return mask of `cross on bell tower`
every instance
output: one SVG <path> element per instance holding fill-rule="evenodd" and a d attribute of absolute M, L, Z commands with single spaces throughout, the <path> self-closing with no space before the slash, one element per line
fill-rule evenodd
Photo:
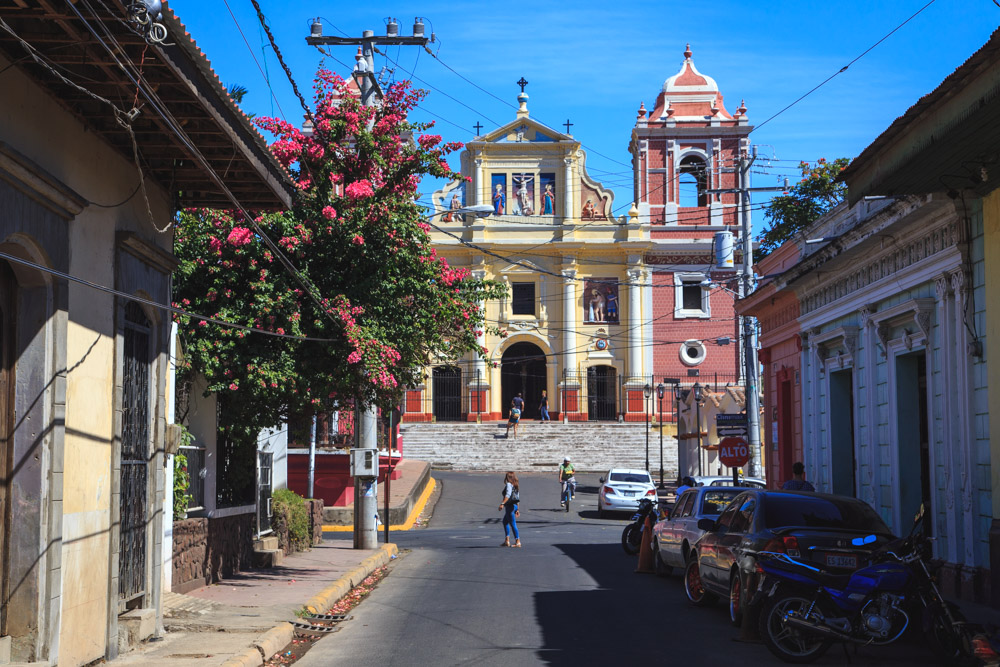
<path fill-rule="evenodd" d="M 522 94 L 523 93 L 525 92 L 525 86 L 529 84 L 529 82 L 522 76 L 519 81 L 515 83 L 520 86 Z"/>

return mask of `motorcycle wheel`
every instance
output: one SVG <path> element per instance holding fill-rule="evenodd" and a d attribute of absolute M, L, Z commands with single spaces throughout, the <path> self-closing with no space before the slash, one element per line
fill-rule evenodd
<path fill-rule="evenodd" d="M 624 551 L 629 555 L 635 555 L 639 553 L 641 544 L 641 531 L 637 523 L 630 523 L 624 528 L 621 540 Z"/>
<path fill-rule="evenodd" d="M 777 657 L 786 662 L 800 664 L 811 663 L 823 655 L 831 645 L 831 641 L 785 625 L 783 618 L 790 611 L 804 611 L 812 605 L 812 599 L 792 593 L 788 594 L 778 593 L 775 597 L 766 602 L 759 618 L 759 634 L 768 649 Z"/>
<path fill-rule="evenodd" d="M 924 629 L 924 634 L 931 649 L 943 660 L 952 665 L 975 664 L 971 658 L 973 654 L 972 643 L 972 634 L 965 623 L 965 619 L 956 607 L 949 610 L 956 621 L 963 624 L 956 627 L 952 626 L 939 604 L 925 608 L 923 625 Z"/>
<path fill-rule="evenodd" d="M 701 580 L 699 565 L 696 557 L 692 556 L 685 569 L 684 578 L 685 593 L 689 601 L 696 606 L 703 607 L 714 603 L 717 599 L 715 595 L 705 590 Z"/>

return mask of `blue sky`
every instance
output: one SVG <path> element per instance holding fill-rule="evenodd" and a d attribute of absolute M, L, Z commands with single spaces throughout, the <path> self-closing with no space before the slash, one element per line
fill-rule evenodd
<path fill-rule="evenodd" d="M 367 3 L 259 0 L 300 89 L 311 101 L 311 78 L 323 56 L 304 42 L 312 16 L 324 16 L 324 34 L 338 35 L 336 28 L 356 37 L 366 28 L 383 35 L 386 16 L 398 17 L 402 34 L 410 35 L 414 16 L 421 15 L 439 40 L 431 46 L 441 61 L 497 96 L 514 105 L 520 76 L 527 78 L 531 116 L 557 129 L 569 118 L 574 136 L 586 146 L 590 173 L 616 191 L 616 208 L 629 205 L 631 186 L 627 145 L 640 101 L 650 109 L 664 80 L 679 70 L 685 43 L 690 42 L 698 69 L 717 80 L 730 113 L 745 99 L 751 124 L 757 125 L 845 65 L 926 4 L 927 0 L 823 3 L 797 2 L 577 2 L 567 9 L 560 3 L 401 2 Z M 759 166 L 754 185 L 772 185 L 783 175 L 795 175 L 796 161 L 855 156 L 922 95 L 929 92 L 985 42 L 1000 23 L 1000 8 L 991 0 L 937 0 L 913 20 L 831 82 L 750 135 L 762 154 L 779 159 Z M 169 3 L 204 51 L 225 84 L 241 84 L 250 90 L 243 103 L 249 113 L 282 116 L 299 124 L 303 112 L 266 41 L 249 0 L 229 0 L 236 22 L 222 0 L 175 0 Z M 466 141 L 473 137 L 473 125 L 481 121 L 484 133 L 514 118 L 514 109 L 469 84 L 417 47 L 390 47 L 388 55 L 398 62 L 395 78 L 410 78 L 404 69 L 466 104 L 470 109 L 433 90 L 414 117 L 429 120 L 438 115 L 437 129 L 447 140 Z M 266 67 L 277 104 L 238 30 L 237 20 L 261 66 Z M 334 57 L 353 65 L 352 47 L 331 47 Z M 346 75 L 347 69 L 328 59 L 326 65 Z M 376 55 L 376 68 L 393 64 Z"/>

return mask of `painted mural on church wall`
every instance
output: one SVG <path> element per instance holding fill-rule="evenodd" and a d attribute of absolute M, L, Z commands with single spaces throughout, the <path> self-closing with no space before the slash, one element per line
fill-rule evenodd
<path fill-rule="evenodd" d="M 464 216 L 461 214 L 451 212 L 461 208 L 465 205 L 464 199 L 465 197 L 465 184 L 460 184 L 454 189 L 449 191 L 445 196 L 442 203 L 447 211 L 441 218 L 443 222 L 464 222 Z"/>
<path fill-rule="evenodd" d="M 611 277 L 604 278 L 591 278 L 584 281 L 583 320 L 585 324 L 619 324 L 619 288 L 618 279 Z"/>

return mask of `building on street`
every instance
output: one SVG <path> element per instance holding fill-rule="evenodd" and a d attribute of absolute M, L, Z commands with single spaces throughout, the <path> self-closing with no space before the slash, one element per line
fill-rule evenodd
<path fill-rule="evenodd" d="M 114 657 L 121 646 L 161 629 L 163 505 L 171 487 L 165 474 L 169 430 L 166 411 L 170 314 L 126 297 L 130 295 L 169 305 L 173 214 L 181 206 L 232 207 L 226 193 L 211 180 L 208 169 L 226 175 L 226 186 L 250 208 L 275 209 L 289 204 L 293 186 L 259 134 L 232 101 L 182 24 L 165 6 L 158 23 L 166 29 L 167 40 L 146 42 L 140 30 L 106 7 L 27 0 L 0 13 L 0 241 L 0 531 L 0 661 L 80 665 Z M 81 284 L 75 278 L 118 291 L 119 296 Z M 182 141 L 170 128 L 174 120 L 191 139 Z M 131 77 L 159 102 L 150 104 Z M 208 168 L 194 159 L 203 154 Z"/>

